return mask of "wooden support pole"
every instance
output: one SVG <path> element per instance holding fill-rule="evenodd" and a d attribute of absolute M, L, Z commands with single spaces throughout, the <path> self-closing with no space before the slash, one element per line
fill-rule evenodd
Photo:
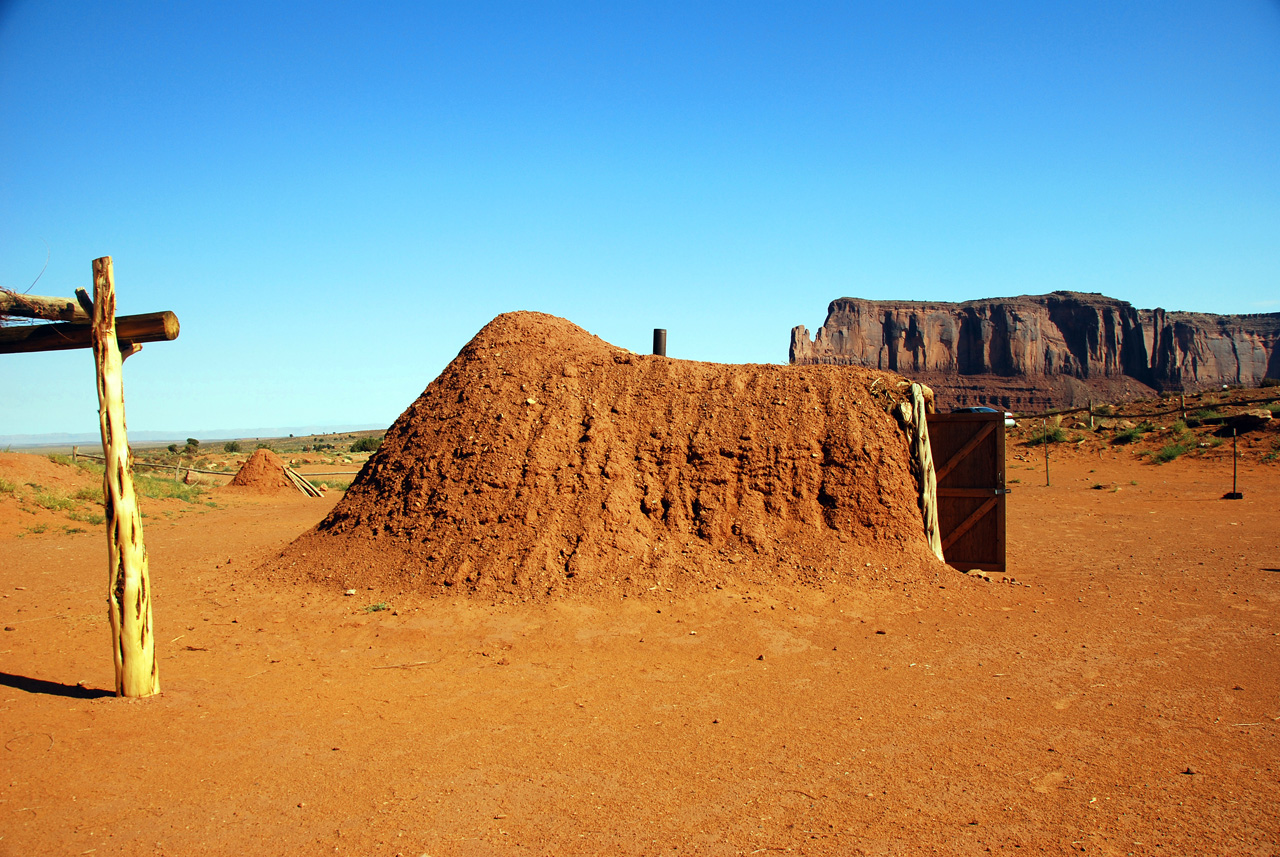
<path fill-rule="evenodd" d="M 104 257 L 93 260 L 94 287 L 92 337 L 97 373 L 100 424 L 104 456 L 104 502 L 108 541 L 109 581 L 108 604 L 113 643 L 117 696 L 146 697 L 160 692 L 152 629 L 152 609 L 147 554 L 143 539 L 142 519 L 130 469 L 122 384 L 122 357 L 115 324 L 115 300 L 112 258 Z"/>
<path fill-rule="evenodd" d="M 910 425 L 912 430 L 911 449 L 919 480 L 919 501 L 922 513 L 925 536 L 931 550 L 939 560 L 945 561 L 938 517 L 937 480 L 929 437 L 927 419 L 926 386 L 913 382 L 910 387 Z M 932 391 L 927 398 L 932 399 Z"/>
<path fill-rule="evenodd" d="M 91 325 L 78 323 L 58 323 L 0 328 L 0 353 L 26 353 L 91 347 L 93 335 Z M 180 331 L 178 320 L 174 312 L 162 312 L 120 317 L 115 320 L 116 342 L 135 344 L 146 342 L 169 341 L 177 338 Z"/>
<path fill-rule="evenodd" d="M 0 288 L 0 315 L 34 318 L 49 320 L 88 323 L 89 315 L 78 304 L 77 300 L 66 298 L 56 298 L 21 294 Z"/>
<path fill-rule="evenodd" d="M 1046 481 L 1046 487 L 1050 486 L 1049 451 L 1049 444 L 1047 432 L 1047 417 L 1042 422 L 1042 437 L 1041 437 L 1044 454 Z"/>

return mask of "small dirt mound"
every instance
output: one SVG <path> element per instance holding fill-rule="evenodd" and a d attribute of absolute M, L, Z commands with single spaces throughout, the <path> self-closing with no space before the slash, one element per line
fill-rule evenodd
<path fill-rule="evenodd" d="M 711 364 L 637 355 L 615 347 L 562 319 L 535 313 L 509 313 L 490 322 L 396 422 L 331 514 L 264 568 L 271 575 L 421 591 L 465 590 L 492 597 L 536 598 L 575 593 L 641 594 L 653 590 L 704 588 L 734 580 L 749 584 L 827 583 L 836 581 L 936 579 L 945 567 L 927 549 L 904 431 L 888 411 L 901 396 L 899 376 L 851 367 Z"/>
<path fill-rule="evenodd" d="M 288 465 L 270 449 L 262 448 L 255 451 L 225 487 L 231 489 L 240 489 L 247 492 L 269 494 L 285 492 L 295 492 L 300 490 L 287 474 Z"/>

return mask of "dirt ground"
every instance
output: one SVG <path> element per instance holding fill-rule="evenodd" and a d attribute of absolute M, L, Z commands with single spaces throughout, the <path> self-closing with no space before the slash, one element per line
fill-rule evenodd
<path fill-rule="evenodd" d="M 569 854 L 1280 854 L 1280 615 L 1280 467 L 1248 461 L 1241 469 L 1242 501 L 1219 500 L 1230 487 L 1230 459 L 1185 457 L 1157 467 L 1119 449 L 1055 451 L 1048 488 L 1038 451 L 1010 447 L 1009 583 L 955 575 L 941 588 L 764 590 L 733 587 L 678 601 L 660 590 L 642 598 L 497 606 L 460 597 L 422 600 L 262 582 L 251 569 L 322 518 L 337 499 L 219 497 L 217 507 L 147 519 L 163 695 L 139 702 L 114 699 L 105 602 L 105 544 L 100 528 L 0 534 L 0 854 L 333 854 L 408 855 Z"/>

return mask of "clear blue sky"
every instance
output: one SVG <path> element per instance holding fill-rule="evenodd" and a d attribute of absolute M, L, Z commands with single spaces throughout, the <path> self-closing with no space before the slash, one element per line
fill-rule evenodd
<path fill-rule="evenodd" d="M 125 365 L 129 426 L 134 431 L 357 423 L 388 425 L 490 317 L 525 308 L 561 315 L 618 345 L 647 352 L 653 327 L 668 327 L 671 356 L 729 362 L 784 362 L 792 325 L 819 326 L 833 297 L 958 300 L 1069 289 L 1104 293 L 1146 307 L 1230 313 L 1280 311 L 1280 4 L 1274 1 L 828 3 L 53 3 L 0 1 L 0 285 L 25 291 L 53 252 L 34 294 L 66 295 L 91 284 L 90 260 L 113 255 L 122 313 L 174 309 L 184 329 L 176 343 L 150 345 Z M 80 352 L 6 357 L 0 380 L 0 435 L 96 429 L 91 353 Z"/>

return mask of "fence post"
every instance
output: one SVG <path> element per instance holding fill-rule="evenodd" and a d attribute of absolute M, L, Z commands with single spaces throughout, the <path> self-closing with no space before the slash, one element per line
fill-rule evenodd
<path fill-rule="evenodd" d="M 108 598 L 117 696 L 146 697 L 160 692 L 152 626 L 151 590 L 141 516 L 130 468 L 130 453 L 126 434 L 122 376 L 123 358 L 134 351 L 133 347 L 122 353 L 116 336 L 114 279 L 111 256 L 93 260 L 94 295 L 91 334 L 96 367 L 100 425 L 104 458 L 104 503 L 108 542 L 109 578 Z"/>
<path fill-rule="evenodd" d="M 1042 419 L 1042 446 L 1044 450 L 1045 469 L 1046 477 L 1046 487 L 1050 486 L 1049 449 L 1049 444 L 1047 434 L 1047 417 Z"/>

